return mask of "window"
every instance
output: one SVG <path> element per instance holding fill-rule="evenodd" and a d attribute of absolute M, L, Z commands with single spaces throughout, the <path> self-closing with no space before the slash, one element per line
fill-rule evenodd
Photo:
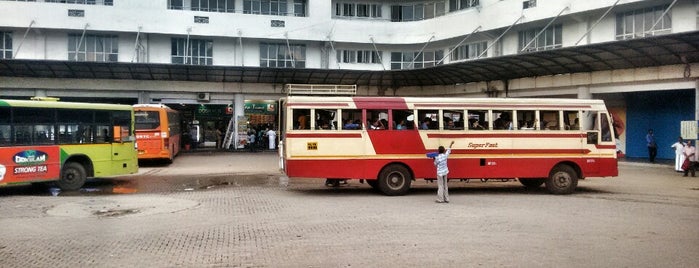
<path fill-rule="evenodd" d="M 367 123 L 368 129 L 373 130 L 386 130 L 391 127 L 388 122 L 388 110 L 366 110 Z"/>
<path fill-rule="evenodd" d="M 293 109 L 292 112 L 293 117 L 291 117 L 295 120 L 293 123 L 293 129 L 306 129 L 306 130 L 310 129 L 310 115 L 311 117 L 310 109 Z"/>
<path fill-rule="evenodd" d="M 381 4 L 357 3 L 349 3 L 339 2 L 335 4 L 335 10 L 334 15 L 340 17 L 346 17 L 369 18 L 380 18 L 382 13 L 381 12 Z"/>
<path fill-rule="evenodd" d="M 435 129 L 439 129 L 439 114 L 438 110 L 418 110 L 418 115 L 417 120 L 420 120 L 416 123 L 418 123 L 418 129 L 423 130 Z"/>
<path fill-rule="evenodd" d="M 517 111 L 516 115 L 517 125 L 516 127 L 521 130 L 531 130 L 538 129 L 537 126 L 537 122 L 536 111 L 526 111 L 519 110 L 521 111 Z"/>
<path fill-rule="evenodd" d="M 454 49 L 450 57 L 452 61 L 456 61 L 470 59 L 476 59 L 486 50 L 487 46 L 487 41 L 480 42 L 467 44 L 465 44 L 460 46 Z"/>
<path fill-rule="evenodd" d="M 200 65 L 213 65 L 213 41 L 211 40 L 196 39 L 176 38 L 172 38 L 171 43 L 171 59 L 172 63 L 177 64 Z"/>
<path fill-rule="evenodd" d="M 98 5 L 109 5 L 109 6 L 113 5 L 113 0 L 46 0 L 43 2 L 62 3 L 77 4 Z"/>
<path fill-rule="evenodd" d="M 305 68 L 306 54 L 306 49 L 305 45 L 292 45 L 288 46 L 285 44 L 261 43 L 260 46 L 260 67 L 285 68 Z"/>
<path fill-rule="evenodd" d="M 332 109 L 314 109 L 316 121 L 315 119 L 315 129 L 320 130 L 336 130 L 338 124 L 336 115 L 338 110 Z"/>
<path fill-rule="evenodd" d="M 671 32 L 672 27 L 671 12 L 666 13 L 661 19 L 659 18 L 662 14 L 669 6 L 656 6 L 617 14 L 616 21 L 616 39 L 619 40 L 636 38 L 648 36 L 652 36 L 658 34 L 666 34 Z M 652 29 L 653 25 L 660 19 L 660 22 Z"/>
<path fill-rule="evenodd" d="M 184 9 L 183 0 L 168 0 L 168 9 L 181 10 L 183 10 Z"/>
<path fill-rule="evenodd" d="M 357 51 L 351 50 L 339 50 L 336 55 L 337 55 L 337 62 L 346 63 L 363 63 L 367 64 L 372 63 L 381 63 L 380 58 L 378 53 L 374 51 L 368 50 L 361 50 Z"/>
<path fill-rule="evenodd" d="M 567 130 L 580 130 L 579 114 L 578 111 L 563 111 L 564 129 Z"/>
<path fill-rule="evenodd" d="M 542 111 L 544 110 L 540 111 L 540 122 L 541 124 L 540 129 L 543 130 L 559 130 L 561 129 L 559 111 Z"/>
<path fill-rule="evenodd" d="M 398 130 L 410 130 L 415 129 L 415 119 L 413 114 L 413 110 L 392 110 L 392 121 L 393 129 Z"/>
<path fill-rule="evenodd" d="M 282 16 L 287 14 L 287 0 L 244 0 L 243 3 L 243 12 L 246 14 L 252 14 L 275 15 L 282 15 Z"/>
<path fill-rule="evenodd" d="M 449 11 L 452 12 L 464 9 L 475 7 L 479 5 L 479 0 L 449 0 Z"/>
<path fill-rule="evenodd" d="M 523 9 L 526 9 L 536 7 L 536 0 L 525 0 L 523 3 Z"/>
<path fill-rule="evenodd" d="M 464 114 L 462 110 L 443 110 L 443 129 L 446 130 L 463 130 L 464 128 L 464 118 L 463 114 Z"/>
<path fill-rule="evenodd" d="M 532 29 L 519 32 L 519 47 L 518 51 L 522 51 L 523 48 L 529 44 L 526 48 L 525 52 L 548 50 L 562 47 L 562 25 L 555 25 L 548 28 L 542 33 L 534 40 L 534 38 L 542 29 L 540 28 Z"/>
<path fill-rule="evenodd" d="M 444 1 L 435 2 L 421 3 L 411 4 L 395 5 L 391 6 L 391 21 L 397 22 L 404 21 L 415 21 L 434 18 L 434 17 L 441 16 L 445 14 L 445 5 L 446 5 Z"/>
<path fill-rule="evenodd" d="M 435 66 L 444 56 L 443 51 L 439 50 L 435 51 L 413 52 L 391 52 L 391 69 L 395 70 L 400 69 L 411 69 L 426 68 Z"/>
<path fill-rule="evenodd" d="M 511 130 L 515 129 L 514 123 L 513 120 L 513 112 L 508 110 L 493 110 L 492 112 L 493 118 L 496 118 L 493 122 L 493 129 L 496 130 Z"/>
<path fill-rule="evenodd" d="M 305 17 L 306 15 L 306 1 L 308 0 L 294 0 L 294 16 L 301 17 Z"/>
<path fill-rule="evenodd" d="M 11 112 L 10 107 L 5 106 L 7 107 L 0 107 L 0 146 L 5 145 L 7 145 L 11 143 L 11 124 L 10 126 Z"/>
<path fill-rule="evenodd" d="M 0 32 L 0 58 L 9 59 L 13 58 L 12 43 L 12 33 L 10 32 Z"/>
<path fill-rule="evenodd" d="M 468 129 L 471 130 L 485 130 L 489 129 L 489 123 L 487 118 L 488 114 L 489 114 L 487 110 L 468 110 Z"/>
<path fill-rule="evenodd" d="M 191 10 L 196 11 L 223 12 L 222 13 L 235 13 L 234 4 L 234 0 L 191 0 Z M 171 4 L 167 5 L 177 7 L 171 9 L 183 9 L 182 2 L 184 1 L 180 0 L 170 0 Z M 173 3 L 178 5 L 170 5 Z"/>
<path fill-rule="evenodd" d="M 114 35 L 93 35 L 89 34 L 85 35 L 77 34 L 69 34 L 68 41 L 68 59 L 72 61 L 111 62 L 118 62 L 118 37 Z"/>
<path fill-rule="evenodd" d="M 356 109 L 341 109 L 342 121 L 342 130 L 358 130 L 363 128 L 362 119 L 362 110 Z"/>

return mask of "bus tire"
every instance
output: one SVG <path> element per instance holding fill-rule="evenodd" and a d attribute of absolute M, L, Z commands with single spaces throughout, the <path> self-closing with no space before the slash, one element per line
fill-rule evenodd
<path fill-rule="evenodd" d="M 546 188 L 550 193 L 559 195 L 566 194 L 570 194 L 574 192 L 578 182 L 578 174 L 573 168 L 568 165 L 556 165 L 551 171 L 545 183 Z"/>
<path fill-rule="evenodd" d="M 408 169 L 401 165 L 394 164 L 386 167 L 381 171 L 378 180 L 378 187 L 380 191 L 386 195 L 391 196 L 405 195 L 408 191 L 412 180 L 412 176 Z"/>
<path fill-rule="evenodd" d="M 537 188 L 544 184 L 546 181 L 546 179 L 519 179 L 519 182 L 527 188 Z"/>
<path fill-rule="evenodd" d="M 87 178 L 85 168 L 80 164 L 76 162 L 66 162 L 61 171 L 60 178 L 56 183 L 59 188 L 64 191 L 77 190 L 81 188 L 84 184 Z"/>

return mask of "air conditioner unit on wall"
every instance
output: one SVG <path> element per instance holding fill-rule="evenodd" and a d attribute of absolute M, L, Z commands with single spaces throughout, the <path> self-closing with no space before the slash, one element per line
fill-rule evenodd
<path fill-rule="evenodd" d="M 210 99 L 210 93 L 197 93 L 197 100 L 200 101 L 209 101 Z"/>

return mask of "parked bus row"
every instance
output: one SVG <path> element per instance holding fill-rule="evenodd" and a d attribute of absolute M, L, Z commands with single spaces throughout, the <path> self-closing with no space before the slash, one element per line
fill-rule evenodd
<path fill-rule="evenodd" d="M 407 193 L 413 180 L 417 178 L 432 179 L 436 177 L 432 161 L 425 155 L 455 140 L 449 162 L 450 166 L 449 179 L 517 179 L 526 187 L 540 187 L 543 183 L 552 194 L 566 194 L 574 192 L 580 178 L 617 176 L 616 147 L 609 114 L 602 100 L 552 99 L 437 98 L 370 97 L 320 97 L 290 96 L 281 100 L 283 137 L 283 169 L 289 177 L 339 180 L 354 179 L 366 180 L 368 184 L 388 195 L 401 195 Z"/>
<path fill-rule="evenodd" d="M 171 161 L 179 151 L 180 145 L 179 113 L 163 105 L 127 105 L 61 102 L 56 99 L 47 98 L 34 100 L 0 100 L 0 186 L 53 181 L 63 190 L 75 190 L 81 188 L 88 177 L 106 177 L 138 173 L 138 159 L 165 159 Z"/>

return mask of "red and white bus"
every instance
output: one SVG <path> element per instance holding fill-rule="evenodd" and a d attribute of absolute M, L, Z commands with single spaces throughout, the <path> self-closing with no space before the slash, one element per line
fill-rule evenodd
<path fill-rule="evenodd" d="M 133 106 L 134 108 L 136 137 L 138 148 L 138 156 L 139 160 L 152 159 L 164 159 L 171 163 L 180 150 L 181 134 L 181 124 L 179 112 L 162 104 L 137 104 Z"/>
<path fill-rule="evenodd" d="M 283 141 L 280 154 L 283 158 L 281 163 L 287 176 L 292 178 L 363 179 L 370 185 L 388 195 L 403 195 L 409 191 L 411 181 L 417 178 L 435 179 L 436 173 L 433 161 L 427 155 L 455 141 L 449 160 L 449 179 L 516 179 L 527 187 L 538 187 L 544 184 L 549 192 L 556 194 L 569 194 L 575 191 L 579 179 L 590 177 L 610 177 L 618 175 L 615 139 L 610 115 L 602 100 L 564 99 L 381 97 L 322 97 L 290 96 L 281 100 Z"/>

